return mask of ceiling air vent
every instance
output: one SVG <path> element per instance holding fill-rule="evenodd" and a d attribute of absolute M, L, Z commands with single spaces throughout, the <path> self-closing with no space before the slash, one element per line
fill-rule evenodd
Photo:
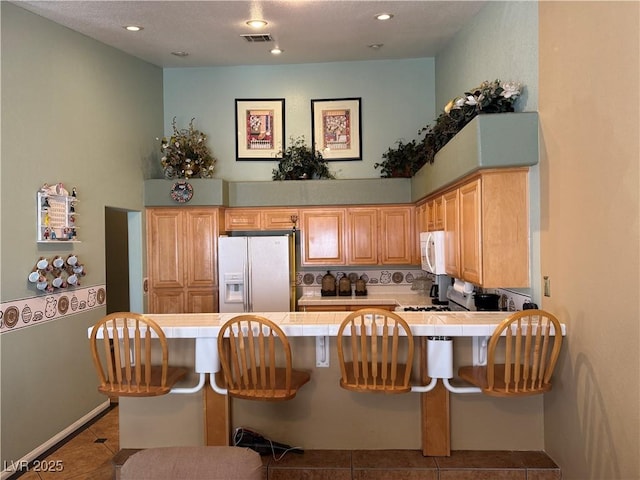
<path fill-rule="evenodd" d="M 242 34 L 241 37 L 245 38 L 245 40 L 252 43 L 257 42 L 269 42 L 273 41 L 273 40 L 270 34 Z"/>

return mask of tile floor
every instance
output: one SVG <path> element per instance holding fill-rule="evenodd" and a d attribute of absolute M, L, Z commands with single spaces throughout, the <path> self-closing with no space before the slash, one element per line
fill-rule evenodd
<path fill-rule="evenodd" d="M 423 457 L 419 450 L 384 450 L 380 451 L 344 450 L 314 450 L 301 454 L 289 453 L 279 460 L 263 455 L 263 480 L 470 480 L 562 480 L 560 468 L 543 452 L 499 451 L 454 451 L 450 457 Z M 32 470 L 14 474 L 9 480 L 114 480 L 120 467 L 135 450 L 120 450 L 118 442 L 118 408 L 114 406 L 92 422 L 84 429 L 52 451 L 45 454 L 41 464 L 63 465 L 63 470 L 59 472 L 37 472 Z"/>
<path fill-rule="evenodd" d="M 21 480 L 113 480 L 114 476 L 114 469 L 113 458 L 119 451 L 118 405 L 113 405 L 90 422 L 86 427 L 64 441 L 52 451 L 46 453 L 39 463 L 40 467 L 52 466 L 54 470 L 59 466 L 61 470 L 56 472 L 36 471 L 33 466 L 29 470 L 12 475 L 8 480 L 20 479 Z"/>

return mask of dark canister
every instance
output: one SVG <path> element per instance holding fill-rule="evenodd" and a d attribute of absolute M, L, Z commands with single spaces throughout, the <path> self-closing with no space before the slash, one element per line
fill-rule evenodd
<path fill-rule="evenodd" d="M 362 275 L 360 278 L 356 280 L 355 285 L 355 295 L 358 296 L 366 296 L 367 294 L 366 286 L 366 282 L 363 278 Z"/>
<path fill-rule="evenodd" d="M 322 279 L 321 296 L 336 296 L 336 280 L 335 276 L 330 273 L 328 270 Z"/>
<path fill-rule="evenodd" d="M 351 279 L 345 274 L 343 274 L 338 283 L 339 287 L 338 288 L 338 295 L 343 296 L 351 296 L 352 293 L 351 288 Z"/>

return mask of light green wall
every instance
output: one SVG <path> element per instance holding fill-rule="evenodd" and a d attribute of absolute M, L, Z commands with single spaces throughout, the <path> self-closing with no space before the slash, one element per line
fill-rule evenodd
<path fill-rule="evenodd" d="M 516 111 L 538 111 L 538 7 L 535 1 L 513 2 L 489 2 L 456 36 L 436 58 L 436 108 L 439 113 L 449 100 L 476 86 L 485 80 L 520 81 L 525 87 L 523 94 L 516 103 Z"/>
<path fill-rule="evenodd" d="M 37 291 L 25 280 L 38 257 L 75 252 L 86 266 L 88 274 L 83 279 L 83 286 L 105 284 L 104 207 L 109 206 L 132 210 L 143 209 L 143 182 L 150 158 L 157 158 L 157 137 L 162 134 L 162 70 L 28 12 L 8 2 L 1 2 L 2 117 L 1 174 L 1 300 L 5 302 L 35 296 Z M 87 312 L 2 334 L 0 338 L 0 368 L 2 400 L 0 448 L 3 460 L 16 461 L 76 421 L 107 399 L 96 392 L 96 382 L 86 337 L 87 327 L 105 312 L 103 307 Z M 42 184 L 60 182 L 79 190 L 78 233 L 82 243 L 70 245 L 40 245 L 36 243 L 35 193 Z"/>
<path fill-rule="evenodd" d="M 397 61 L 376 61 L 274 66 L 254 66 L 178 69 L 165 69 L 164 77 L 165 133 L 171 133 L 171 120 L 176 115 L 179 128 L 184 128 L 194 116 L 196 127 L 208 134 L 211 148 L 218 159 L 216 177 L 229 181 L 271 180 L 272 171 L 278 162 L 267 161 L 257 162 L 235 162 L 235 98 L 285 98 L 285 139 L 302 135 L 311 145 L 311 99 L 361 97 L 363 161 L 331 162 L 331 168 L 339 179 L 378 178 L 381 172 L 372 165 L 382 160 L 382 154 L 400 138 L 409 140 L 417 137 L 417 130 L 433 120 L 435 111 L 434 94 L 434 60 L 430 58 Z"/>

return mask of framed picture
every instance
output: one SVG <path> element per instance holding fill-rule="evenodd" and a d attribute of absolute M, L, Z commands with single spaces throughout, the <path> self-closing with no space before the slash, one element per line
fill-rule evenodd
<path fill-rule="evenodd" d="M 278 99 L 235 99 L 236 113 L 236 157 L 237 161 L 246 160 L 273 160 L 281 157 L 285 136 L 284 128 L 285 104 L 285 98 Z"/>
<path fill-rule="evenodd" d="M 361 98 L 344 98 L 340 99 L 311 100 L 312 120 L 312 144 L 317 151 L 321 152 L 325 160 L 362 160 L 361 135 Z"/>

